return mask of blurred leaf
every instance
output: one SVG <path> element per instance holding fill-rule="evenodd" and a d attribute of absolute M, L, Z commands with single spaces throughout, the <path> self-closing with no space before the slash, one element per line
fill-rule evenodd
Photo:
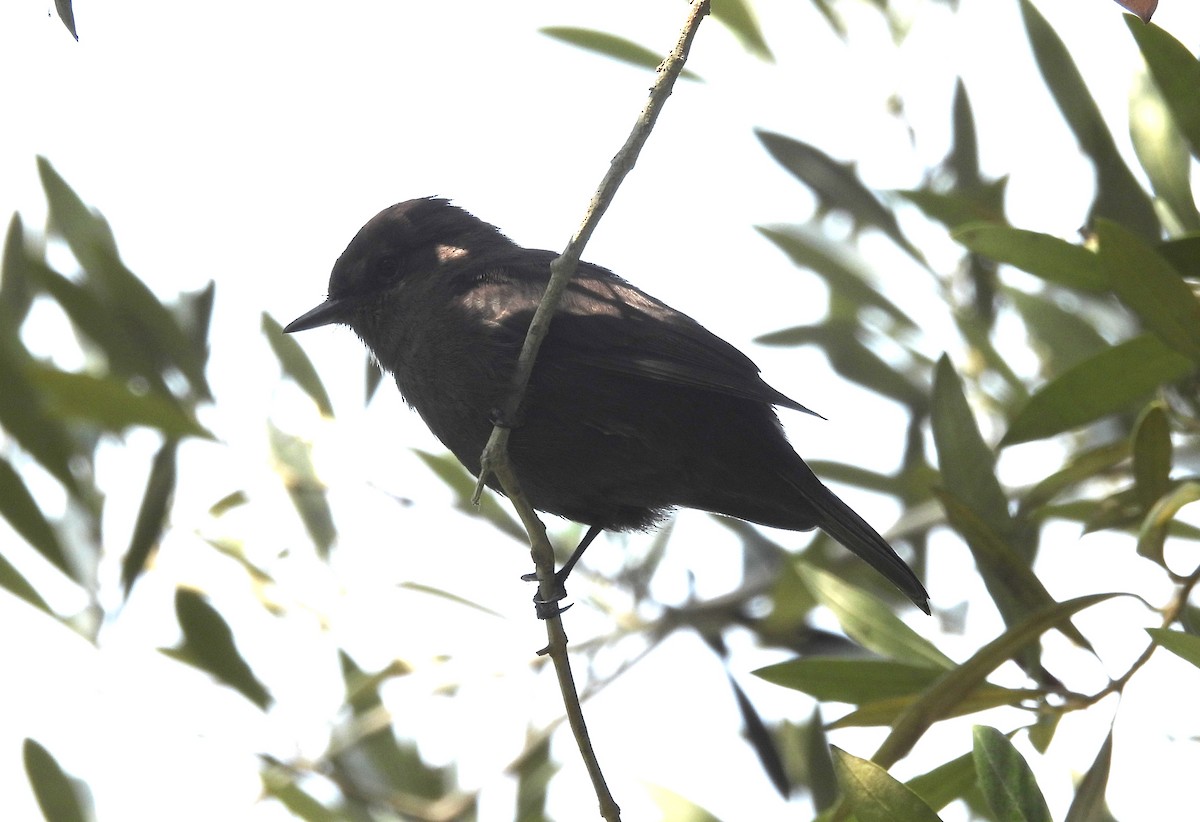
<path fill-rule="evenodd" d="M 76 454 L 76 446 L 61 420 L 47 409 L 40 392 L 34 386 L 26 369 L 30 359 L 23 348 L 0 340 L 0 406 L 0 424 L 8 434 L 69 491 L 78 497 L 83 493 L 70 468 L 70 461 Z"/>
<path fill-rule="evenodd" d="M 924 692 L 894 723 L 890 734 L 872 759 L 881 765 L 888 768 L 905 755 L 932 724 L 950 713 L 956 705 L 978 688 L 992 671 L 1015 656 L 1049 629 L 1058 626 L 1080 610 L 1123 594 L 1112 593 L 1085 596 L 1052 605 L 1034 613 L 981 648 L 968 660 L 947 673 L 936 683 Z"/>
<path fill-rule="evenodd" d="M 853 163 L 840 163 L 813 146 L 777 133 L 757 129 L 755 133 L 773 158 L 814 192 L 822 209 L 845 211 L 858 227 L 875 226 L 921 264 L 926 264 L 923 255 L 904 235 L 893 213 L 859 179 Z"/>
<path fill-rule="evenodd" d="M 885 659 L 850 659 L 835 657 L 807 657 L 756 669 L 753 673 L 772 683 L 804 692 L 821 701 L 833 701 L 859 705 L 877 700 L 908 695 L 921 691 L 944 673 L 946 668 L 908 664 Z"/>
<path fill-rule="evenodd" d="M 848 584 L 830 572 L 821 570 L 806 562 L 798 561 L 791 565 L 820 603 L 832 610 L 846 634 L 864 647 L 886 657 L 915 665 L 926 664 L 944 669 L 952 667 L 955 663 L 900 619 L 879 600 Z"/>
<path fill-rule="evenodd" d="M 136 275 L 121 262 L 110 228 L 102 217 L 92 212 L 45 159 L 38 157 L 38 167 L 49 205 L 49 223 L 67 243 L 76 258 L 89 276 L 89 281 L 116 321 L 122 323 L 139 343 L 159 358 L 162 365 L 175 367 L 185 376 L 198 396 L 204 399 L 212 399 L 204 371 L 204 359 L 171 313 Z"/>
<path fill-rule="evenodd" d="M 1166 493 L 1169 487 L 1173 452 L 1169 424 L 1163 405 L 1157 402 L 1149 405 L 1143 412 L 1134 428 L 1132 450 L 1135 490 L 1144 509 L 1148 509 Z"/>
<path fill-rule="evenodd" d="M 1145 516 L 1138 537 L 1137 553 L 1165 566 L 1163 552 L 1164 544 L 1170 524 L 1180 509 L 1187 505 L 1200 499 L 1200 482 L 1192 481 L 1182 483 L 1156 501 Z"/>
<path fill-rule="evenodd" d="M 33 739 L 25 738 L 23 744 L 24 767 L 39 807 L 47 822 L 86 822 L 89 818 L 90 794 L 85 784 L 67 774 L 49 751 Z"/>
<path fill-rule="evenodd" d="M 55 0 L 55 4 L 56 10 L 61 21 L 77 42 L 79 39 L 73 14 L 72 0 Z M 58 820 L 52 820 L 52 822 L 58 822 Z"/>
<path fill-rule="evenodd" d="M 1069 369 L 1034 393 L 1028 402 L 1012 421 L 1000 444 L 1005 446 L 1047 438 L 1128 408 L 1161 386 L 1182 378 L 1195 369 L 1195 363 L 1168 347 L 1155 335 L 1145 334 L 1119 344 Z"/>
<path fill-rule="evenodd" d="M 1158 335 L 1168 346 L 1200 363 L 1200 303 L 1177 271 L 1152 248 L 1126 229 L 1107 220 L 1097 220 L 1095 228 L 1099 242 L 1098 258 L 1109 285 L 1123 303 L 1136 313 L 1147 329 Z"/>
<path fill-rule="evenodd" d="M 0 512 L 18 534 L 40 553 L 43 557 L 72 579 L 76 577 L 54 530 L 50 525 L 21 477 L 7 460 L 0 456 Z"/>
<path fill-rule="evenodd" d="M 976 124 L 969 96 L 961 77 L 956 79 L 952 110 L 953 140 L 951 150 L 941 165 L 952 173 L 954 189 L 960 192 L 984 184 L 979 170 L 978 141 Z M 998 196 L 990 202 L 1001 207 L 997 211 L 1002 211 L 1002 196 Z M 1003 217 L 998 215 L 997 219 L 1003 222 Z M 1000 182 L 1000 192 L 1003 188 L 1003 182 Z"/>
<path fill-rule="evenodd" d="M 1036 351 L 1043 363 L 1042 372 L 1046 374 L 1058 374 L 1108 348 L 1109 344 L 1097 330 L 1095 325 L 1077 306 L 1066 308 L 1059 305 L 1051 292 L 1033 295 L 1008 287 L 1002 287 L 1001 292 L 1021 317 L 1028 331 L 1029 343 Z"/>
<path fill-rule="evenodd" d="M 1110 470 L 1130 456 L 1130 443 L 1123 439 L 1112 443 L 1072 454 L 1062 468 L 1040 481 L 1024 494 L 1020 502 L 1022 512 L 1034 510 L 1048 504 L 1060 494 Z"/>
<path fill-rule="evenodd" d="M 893 778 L 884 768 L 871 761 L 854 756 L 833 745 L 834 764 L 847 806 L 859 822 L 894 822 L 899 819 L 908 822 L 938 822 L 939 817 L 920 797 L 907 786 Z"/>
<path fill-rule="evenodd" d="M 801 778 L 796 781 L 808 789 L 814 806 L 819 812 L 832 808 L 838 800 L 839 790 L 830 747 L 821 717 L 820 704 L 814 706 L 808 721 L 795 729 L 803 736 L 795 748 L 784 746 L 784 754 L 793 749 L 801 761 L 795 770 L 801 771 Z"/>
<path fill-rule="evenodd" d="M 782 798 L 787 799 L 791 793 L 792 787 L 774 738 L 755 707 L 732 676 L 727 671 L 727 679 L 733 691 L 742 721 L 743 736 L 754 751 L 764 771 Z"/>
<path fill-rule="evenodd" d="M 977 786 L 977 777 L 973 755 L 968 753 L 947 762 L 926 773 L 910 779 L 906 784 L 932 808 L 939 810 L 954 801 L 963 797 Z"/>
<path fill-rule="evenodd" d="M 651 799 L 661 812 L 661 819 L 673 822 L 721 822 L 718 818 L 705 809 L 677 793 L 657 784 L 647 783 L 645 787 Z"/>
<path fill-rule="evenodd" d="M 176 589 L 175 610 L 183 635 L 183 642 L 176 648 L 159 648 L 161 653 L 207 673 L 238 692 L 264 711 L 269 707 L 273 699 L 237 650 L 232 632 L 224 619 L 200 593 L 181 587 Z"/>
<path fill-rule="evenodd" d="M 177 405 L 156 394 L 138 394 L 131 390 L 125 381 L 108 377 L 100 377 L 63 371 L 45 366 L 34 366 L 29 369 L 30 378 L 52 411 L 59 416 L 86 421 L 108 431 L 120 432 L 134 426 L 144 426 L 156 429 L 170 437 L 192 436 L 211 439 L 213 435 Z"/>
<path fill-rule="evenodd" d="M 764 38 L 762 31 L 751 7 L 747 0 L 712 0 L 711 11 L 713 18 L 727 27 L 746 50 L 756 57 L 766 62 L 773 62 L 774 58 Z"/>
<path fill-rule="evenodd" d="M 28 581 L 5 558 L 0 552 L 0 587 L 37 608 L 50 615 L 56 616 L 49 606 Z"/>
<path fill-rule="evenodd" d="M 320 557 L 327 558 L 337 535 L 336 527 L 328 501 L 325 486 L 317 476 L 312 461 L 311 444 L 268 423 L 271 449 L 276 469 Z"/>
<path fill-rule="evenodd" d="M 1146 630 L 1157 644 L 1200 669 L 1200 637 L 1188 633 L 1162 628 L 1151 628 Z"/>
<path fill-rule="evenodd" d="M 1187 47 L 1156 25 L 1139 25 L 1127 18 L 1126 22 L 1146 61 L 1149 71 L 1165 102 L 1172 113 L 1175 123 L 1190 144 L 1193 155 L 1200 159 L 1200 101 L 1195 90 L 1200 87 L 1200 63 Z"/>
<path fill-rule="evenodd" d="M 539 28 L 539 32 L 552 38 L 591 52 L 605 56 L 630 65 L 656 71 L 666 56 L 620 36 L 585 28 L 560 26 Z M 700 81 L 699 75 L 684 67 L 679 78 Z"/>
<path fill-rule="evenodd" d="M 894 193 L 913 203 L 930 218 L 953 230 L 963 226 L 983 223 L 1004 225 L 1003 209 L 997 207 L 1002 201 L 1007 182 L 1006 178 L 988 184 L 976 190 L 955 190 L 947 192 L 937 192 L 929 189 L 899 190 Z"/>
<path fill-rule="evenodd" d="M 208 512 L 212 517 L 219 517 L 231 510 L 247 503 L 249 499 L 245 491 L 239 490 L 226 495 L 211 506 Z"/>
<path fill-rule="evenodd" d="M 326 808 L 297 784 L 294 774 L 283 767 L 261 767 L 260 774 L 264 795 L 275 798 L 297 818 L 309 822 L 344 822 L 346 817 Z"/>
<path fill-rule="evenodd" d="M 1187 142 L 1175 124 L 1173 115 L 1149 75 L 1140 71 L 1135 77 L 1130 96 L 1130 134 L 1137 157 L 1148 177 L 1161 205 L 1165 205 L 1179 230 L 1200 230 L 1200 220 L 1190 182 L 1190 158 Z"/>
<path fill-rule="evenodd" d="M 191 343 L 192 347 L 200 361 L 201 367 L 207 367 L 209 351 L 208 341 L 213 309 L 215 302 L 215 282 L 211 280 L 202 288 L 193 292 L 185 292 L 180 294 L 175 305 L 171 309 L 182 331 Z"/>
<path fill-rule="evenodd" d="M 998 819 L 1020 822 L 1052 822 L 1048 807 L 1033 774 L 1025 760 L 1006 736 L 996 729 L 978 724 L 973 730 L 974 746 L 973 755 L 980 785 L 989 804 Z"/>
<path fill-rule="evenodd" d="M 310 359 L 296 340 L 292 337 L 283 333 L 282 326 L 264 310 L 262 314 L 262 330 L 281 365 L 284 374 L 292 379 L 314 402 L 323 416 L 330 418 L 334 416 L 330 398 Z"/>
<path fill-rule="evenodd" d="M 1194 233 L 1189 235 L 1175 238 L 1160 244 L 1156 250 L 1170 263 L 1173 268 L 1183 276 L 1195 279 L 1200 277 L 1200 233 Z"/>
<path fill-rule="evenodd" d="M 1008 264 L 1055 284 L 1086 292 L 1098 292 L 1106 289 L 1108 284 L 1096 255 L 1087 249 L 1049 235 L 992 223 L 969 223 L 952 232 L 953 238 L 971 250 L 999 263 Z"/>
<path fill-rule="evenodd" d="M 1027 728 L 1028 738 L 1033 747 L 1041 754 L 1045 754 L 1049 747 L 1059 726 L 1062 717 L 1062 713 L 1041 711 L 1038 714 L 1034 725 Z"/>
<path fill-rule="evenodd" d="M 1152 203 L 1124 162 L 1080 73 L 1061 40 L 1030 0 L 1021 0 L 1020 6 L 1027 33 L 1042 77 L 1081 149 L 1091 159 L 1096 171 L 1096 194 L 1089 220 L 1104 217 L 1119 222 L 1143 238 L 1158 239 L 1161 231 Z"/>
<path fill-rule="evenodd" d="M 404 589 L 418 592 L 459 604 L 482 612 L 495 617 L 504 618 L 501 613 L 460 596 L 435 587 L 414 582 L 403 582 L 398 586 Z"/>
<path fill-rule="evenodd" d="M 756 226 L 756 230 L 783 251 L 797 267 L 809 269 L 824 279 L 831 292 L 841 295 L 849 305 L 876 308 L 888 315 L 899 326 L 909 329 L 916 329 L 916 323 L 879 291 L 861 260 L 850 256 L 844 248 L 834 244 L 821 235 L 802 226 L 774 225 L 770 226 Z M 768 340 L 772 335 L 759 339 Z"/>
<path fill-rule="evenodd" d="M 1111 728 L 1093 762 L 1076 787 L 1076 792 L 1063 822 L 1102 822 L 1113 819 L 1107 809 L 1105 798 L 1110 772 L 1112 753 L 1112 733 Z"/>
<path fill-rule="evenodd" d="M 163 444 L 153 460 L 127 552 L 122 560 L 121 577 L 125 598 L 129 596 L 135 581 L 145 568 L 148 560 L 160 541 L 166 526 L 170 504 L 176 486 L 177 472 L 176 462 L 178 441 L 169 438 Z"/>
<path fill-rule="evenodd" d="M 29 280 L 27 252 L 23 225 L 19 215 L 14 213 L 10 220 L 5 239 L 2 262 L 0 260 L 0 325 L 4 330 L 0 331 L 1 339 L 13 339 L 16 335 L 16 330 L 24 320 L 32 303 L 33 295 Z"/>
<path fill-rule="evenodd" d="M 937 363 L 934 379 L 931 425 L 944 485 L 953 491 L 956 498 L 965 502 L 986 525 L 1002 538 L 1007 538 L 1013 534 L 1015 526 L 1009 512 L 1007 499 L 995 475 L 995 455 L 984 441 L 964 393 L 962 382 L 948 358 L 944 354 Z"/>
<path fill-rule="evenodd" d="M 958 717 L 1002 707 L 1026 707 L 1030 701 L 1044 699 L 1045 690 L 1031 689 L 1010 689 L 985 683 L 957 702 L 942 719 Z M 919 699 L 922 691 L 913 694 L 882 699 L 866 703 L 829 724 L 828 730 L 856 727 L 890 727 Z"/>
<path fill-rule="evenodd" d="M 486 493 L 482 495 L 478 507 L 472 501 L 476 484 L 475 478 L 450 454 L 438 456 L 418 449 L 413 449 L 414 453 L 457 495 L 456 508 L 461 511 L 472 515 L 481 516 L 502 532 L 523 543 L 527 543 L 528 537 L 525 531 L 500 503 L 495 495 Z"/>
<path fill-rule="evenodd" d="M 517 777 L 516 822 L 539 822 L 548 818 L 546 811 L 547 790 L 552 777 L 558 772 L 559 766 L 550 753 L 551 735 L 545 734 L 533 745 L 527 747 L 518 760 L 515 769 L 510 767 L 510 772 L 515 770 Z"/>

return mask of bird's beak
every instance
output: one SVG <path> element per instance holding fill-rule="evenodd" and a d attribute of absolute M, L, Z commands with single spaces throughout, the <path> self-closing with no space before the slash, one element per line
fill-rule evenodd
<path fill-rule="evenodd" d="M 347 300 L 330 298 L 291 322 L 283 329 L 284 333 L 291 333 L 310 329 L 342 321 L 347 305 Z"/>

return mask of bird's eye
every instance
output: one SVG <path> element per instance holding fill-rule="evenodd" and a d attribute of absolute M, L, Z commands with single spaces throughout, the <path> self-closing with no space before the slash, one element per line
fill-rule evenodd
<path fill-rule="evenodd" d="M 376 258 L 373 263 L 372 271 L 374 280 L 380 284 L 392 284 L 400 278 L 400 269 L 399 260 L 396 256 L 390 255 L 383 255 Z"/>

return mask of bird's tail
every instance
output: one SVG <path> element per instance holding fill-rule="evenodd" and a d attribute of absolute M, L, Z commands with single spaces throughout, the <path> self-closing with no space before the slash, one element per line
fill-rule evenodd
<path fill-rule="evenodd" d="M 801 476 L 786 476 L 787 481 L 805 498 L 817 515 L 817 526 L 868 563 L 907 596 L 925 613 L 929 614 L 928 594 L 919 579 L 883 538 L 852 509 L 824 485 L 808 467 L 800 462 Z"/>

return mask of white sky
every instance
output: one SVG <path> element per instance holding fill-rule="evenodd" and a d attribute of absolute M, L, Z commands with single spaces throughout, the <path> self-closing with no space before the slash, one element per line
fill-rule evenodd
<path fill-rule="evenodd" d="M 383 206 L 418 195 L 446 195 L 527 246 L 562 248 L 643 102 L 652 75 L 574 50 L 537 34 L 539 25 L 578 25 L 611 31 L 664 51 L 673 43 L 685 12 L 682 2 L 508 3 L 77 2 L 78 44 L 43 4 L 23 0 L 0 5 L 0 78 L 8 111 L 0 138 L 0 213 L 19 210 L 35 228 L 45 216 L 33 156 L 43 154 L 111 223 L 126 261 L 164 297 L 217 280 L 212 378 L 219 403 L 204 419 L 228 445 L 190 448 L 194 466 L 156 575 L 109 627 L 99 654 L 2 596 L 0 645 L 19 716 L 0 716 L 0 781 L 22 776 L 18 740 L 34 735 L 91 784 L 105 819 L 157 818 L 169 806 L 175 819 L 276 819 L 279 809 L 259 804 L 253 752 L 318 754 L 338 692 L 329 670 L 334 639 L 301 620 L 264 623 L 260 614 L 228 612 L 247 599 L 237 588 L 218 603 L 228 618 L 247 621 L 269 687 L 305 671 L 315 688 L 283 702 L 266 720 L 235 695 L 198 688 L 205 705 L 183 709 L 179 693 L 196 691 L 196 676 L 150 650 L 175 641 L 168 603 L 175 578 L 229 589 L 230 567 L 196 560 L 195 532 L 212 533 L 204 509 L 230 490 L 245 486 L 258 500 L 280 496 L 268 467 L 263 418 L 312 436 L 344 530 L 337 571 L 356 582 L 354 602 L 329 588 L 304 587 L 307 605 L 332 614 L 338 640 L 387 614 L 407 655 L 454 654 L 452 669 L 431 666 L 390 694 L 400 707 L 439 678 L 474 669 L 507 674 L 453 701 L 454 717 L 422 704 L 423 719 L 441 731 L 431 756 L 479 750 L 462 764 L 464 782 L 489 786 L 484 819 L 505 819 L 507 799 L 494 774 L 513 749 L 490 750 L 473 723 L 495 723 L 495 699 L 505 700 L 508 742 L 556 713 L 557 695 L 519 674 L 541 636 L 528 614 L 524 550 L 469 522 L 457 526 L 453 558 L 429 549 L 448 499 L 406 449 L 443 450 L 386 385 L 370 409 L 360 409 L 362 350 L 348 330 L 327 329 L 302 336 L 332 395 L 339 422 L 324 425 L 278 377 L 258 328 L 262 309 L 286 322 L 322 299 L 330 265 L 360 225 Z M 986 174 L 1011 174 L 1009 213 L 1022 226 L 1071 238 L 1087 212 L 1091 180 L 1032 66 L 1014 3 L 963 1 L 959 15 L 925 4 L 909 44 L 898 52 L 866 4 L 849 7 L 853 44 L 842 45 L 807 3 L 771 0 L 756 5 L 778 63 L 767 66 L 746 55 L 716 22 L 705 22 L 688 65 L 708 82 L 679 84 L 654 136 L 586 254 L 693 316 L 755 357 L 772 385 L 830 417 L 827 423 L 785 418 L 801 454 L 888 469 L 898 460 L 899 411 L 833 378 L 815 352 L 754 347 L 752 337 L 820 317 L 821 291 L 751 229 L 756 224 L 807 221 L 812 198 L 761 150 L 750 129 L 763 126 L 817 144 L 840 159 L 855 160 L 868 184 L 881 188 L 910 187 L 948 148 L 945 109 L 956 70 L 965 76 L 979 122 Z M 724 749 L 737 722 L 722 672 L 683 636 L 587 708 L 602 757 L 607 746 L 627 759 L 602 759 L 629 819 L 654 818 L 642 784 L 662 783 L 722 817 L 772 820 L 796 817 L 770 790 L 748 750 Z M 1195 671 L 1158 658 L 1160 694 L 1139 701 L 1136 684 L 1124 701 L 1116 779 L 1139 787 L 1123 808 L 1145 819 L 1147 795 L 1184 803 L 1200 759 L 1164 738 L 1197 733 L 1140 708 L 1181 695 L 1173 671 L 1194 689 Z M 1135 54 L 1116 5 L 1089 0 L 1040 4 L 1075 54 L 1122 147 L 1124 106 Z M 659 597 L 679 602 L 690 570 L 702 597 L 725 593 L 741 575 L 736 546 L 706 530 L 706 550 L 672 556 Z M 105 523 L 115 552 L 125 541 L 143 481 L 115 457 L 98 469 L 117 484 Z M 1107 728 L 1091 724 L 1070 751 L 1052 751 L 1057 782 L 1043 785 L 1058 816 L 1071 795 L 1063 774 L 1084 769 Z M 736 647 L 738 681 L 773 715 L 807 716 L 808 703 L 746 675 L 766 659 Z M 452 589 L 508 615 L 496 621 L 443 610 L 394 587 L 405 578 Z M 369 485 L 414 498 L 395 552 L 374 552 L 376 516 L 397 517 Z M 585 818 L 593 806 L 573 749 L 555 747 L 574 790 L 555 795 L 559 818 Z M 967 560 L 951 547 L 928 583 L 936 605 L 959 602 Z M 1166 0 L 1155 20 L 1193 47 L 1200 41 L 1200 13 L 1194 3 Z M 948 325 L 902 285 L 889 292 L 947 347 L 955 345 Z M 921 275 L 880 242 L 863 238 L 881 277 L 899 283 Z M 240 532 L 270 547 L 303 542 L 298 524 L 283 509 L 268 532 Z M 386 636 L 351 649 L 365 667 L 384 664 L 395 649 Z M 951 725 L 924 766 L 967 750 L 962 725 Z M 61 357 L 63 326 L 48 316 L 30 340 Z M 869 519 L 884 526 L 898 513 L 884 501 L 847 494 Z M 837 743 L 865 757 L 877 746 L 877 734 L 844 734 Z M 885 106 L 896 92 L 905 99 L 917 144 Z M 19 786 L 3 793 L 18 820 L 37 812 Z M 1111 674 L 1142 640 L 1128 637 L 1111 650 Z M 1076 533 L 1066 528 L 1062 563 L 1082 561 Z M 567 621 L 573 637 L 587 635 L 588 608 L 578 607 Z M 616 566 L 614 543 L 592 549 L 595 568 Z M 703 518 L 684 516 L 674 541 L 704 530 Z M 1133 606 L 1113 606 L 1106 616 L 1145 620 Z M 147 455 L 154 439 L 134 435 L 131 450 Z M 716 279 L 729 276 L 740 291 L 733 300 Z"/>

